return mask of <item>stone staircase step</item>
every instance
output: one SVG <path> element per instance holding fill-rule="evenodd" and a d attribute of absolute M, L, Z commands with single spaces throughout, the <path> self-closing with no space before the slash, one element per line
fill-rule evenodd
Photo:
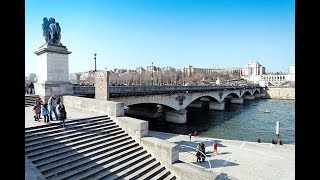
<path fill-rule="evenodd" d="M 113 123 L 101 123 L 103 124 L 93 125 L 87 126 L 83 128 L 80 129 L 82 130 L 76 129 L 61 128 L 61 131 L 56 133 L 51 134 L 44 136 L 30 138 L 25 141 L 25 145 L 29 146 L 31 143 L 36 141 L 37 142 L 44 142 L 50 140 L 66 138 L 69 138 L 75 135 L 76 134 L 86 133 L 87 131 L 85 130 L 89 130 L 93 128 L 111 129 L 114 128 L 119 127 L 119 126 Z M 60 136 L 61 135 L 63 136 Z"/>
<path fill-rule="evenodd" d="M 42 125 L 31 127 L 25 128 L 25 133 L 33 132 L 44 127 L 45 128 L 49 126 L 53 126 L 56 124 L 45 124 L 47 125 Z M 73 122 L 87 120 L 101 118 L 110 118 L 106 115 L 100 115 L 102 116 L 97 116 L 93 117 L 83 118 L 71 120 L 68 120 L 68 122 Z"/>
<path fill-rule="evenodd" d="M 165 167 L 161 165 L 159 166 L 158 166 L 151 170 L 149 172 L 138 178 L 136 179 L 141 180 L 146 179 L 150 179 L 155 176 L 162 171 L 165 170 Z"/>
<path fill-rule="evenodd" d="M 102 146 L 102 147 L 110 145 L 123 141 L 130 139 L 132 137 L 126 136 L 117 139 L 101 143 L 94 143 L 96 142 L 91 143 L 87 143 L 73 147 L 70 147 L 57 150 L 53 152 L 48 153 L 34 157 L 32 157 L 28 156 L 28 157 L 32 162 L 36 162 L 41 160 L 46 159 L 50 157 L 54 157 L 57 156 L 62 155 L 65 153 L 72 152 L 76 152 L 80 153 L 85 152 L 92 150 L 94 150 Z"/>
<path fill-rule="evenodd" d="M 65 132 L 65 128 L 62 128 L 60 127 L 55 129 L 41 132 L 38 132 L 34 134 L 30 134 L 27 136 L 25 136 L 25 141 L 29 141 L 35 138 L 47 137 L 53 134 Z M 99 120 L 97 121 L 91 122 L 86 124 L 72 125 L 70 125 L 66 123 L 67 129 L 68 130 L 76 130 L 81 128 L 82 130 L 82 127 L 87 126 L 91 126 L 100 124 L 110 125 L 112 125 L 116 123 L 110 120 Z"/>
<path fill-rule="evenodd" d="M 144 167 L 136 171 L 128 176 L 127 176 L 122 179 L 131 180 L 136 179 L 142 176 L 154 168 L 161 165 L 160 162 L 156 161 L 154 161 Z"/>
<path fill-rule="evenodd" d="M 120 142 L 118 142 L 110 146 L 106 145 L 106 146 L 99 147 L 94 149 L 87 149 L 79 151 L 73 151 L 57 156 L 52 157 L 48 159 L 44 159 L 40 161 L 36 162 L 32 162 L 38 167 L 43 166 L 47 164 L 54 163 L 61 160 L 71 157 L 79 155 L 84 156 L 93 154 L 102 152 L 103 151 L 118 148 L 126 144 L 133 142 L 136 142 L 132 139 L 128 139 Z"/>
<path fill-rule="evenodd" d="M 170 174 L 170 173 L 171 172 L 166 169 L 164 169 L 164 170 L 160 172 L 155 176 L 150 179 L 153 180 L 157 180 L 161 179 L 162 180 Z"/>
<path fill-rule="evenodd" d="M 30 153 L 26 153 L 27 156 L 30 157 L 38 156 L 49 153 L 53 151 L 56 151 L 61 150 L 65 148 L 69 148 L 68 149 L 72 147 L 83 146 L 83 144 L 92 145 L 99 143 L 101 143 L 119 138 L 126 136 L 128 136 L 128 134 L 123 133 L 114 136 L 110 136 L 94 137 L 87 139 L 83 139 L 79 141 L 68 143 L 60 144 L 56 146 L 51 146 L 50 148 L 42 149 L 35 151 L 31 151 Z"/>
<path fill-rule="evenodd" d="M 150 157 L 143 160 L 128 167 L 121 171 L 117 173 L 113 173 L 112 175 L 109 175 L 106 177 L 103 178 L 114 179 L 123 179 L 124 177 L 129 175 L 140 169 L 141 169 L 147 165 L 157 160 L 154 159 L 156 158 L 152 158 L 150 154 Z"/>
<path fill-rule="evenodd" d="M 109 168 L 117 167 L 118 165 L 127 161 L 128 159 L 143 155 L 143 154 L 147 154 L 146 150 L 140 149 L 142 150 L 137 151 L 126 156 L 121 157 L 109 163 L 104 160 L 99 161 L 95 162 L 92 166 L 88 167 L 85 167 L 86 172 L 82 170 L 76 173 L 71 176 L 58 176 L 55 178 L 61 179 L 76 180 L 85 179 L 89 179 L 89 176 L 93 176 L 93 175 L 102 171 L 107 172 L 109 172 Z M 90 169 L 90 170 L 87 169 L 91 168 Z M 97 178 L 96 178 L 94 179 L 99 179 Z"/>
<path fill-rule="evenodd" d="M 171 173 L 166 177 L 165 176 L 164 180 L 175 180 L 177 178 Z"/>
<path fill-rule="evenodd" d="M 29 133 L 25 134 L 25 138 L 41 135 L 54 133 L 60 129 L 61 129 L 59 124 L 55 124 L 54 126 L 50 126 L 49 128 L 38 129 L 38 131 L 36 132 Z M 86 123 L 103 122 L 114 122 L 109 118 L 100 118 L 98 119 L 93 119 L 85 121 L 75 122 L 71 122 L 66 121 L 66 124 L 70 127 L 78 127 L 74 125 L 84 125 Z"/>
<path fill-rule="evenodd" d="M 54 176 L 61 175 L 60 178 L 74 175 L 78 173 L 80 168 L 81 168 L 83 173 L 85 170 L 95 166 L 96 165 L 96 161 L 98 161 L 102 162 L 102 160 L 106 163 L 110 162 L 119 157 L 126 156 L 135 152 L 142 150 L 142 147 L 138 146 L 139 145 L 135 142 L 130 144 L 125 145 L 121 148 L 110 151 L 107 151 L 99 155 L 90 157 L 91 158 L 84 157 L 77 161 L 72 162 L 71 164 L 69 163 L 54 169 L 50 171 L 50 169 L 45 171 L 41 171 L 44 175 L 46 178 L 50 178 Z M 38 169 L 41 170 L 43 169 Z"/>
<path fill-rule="evenodd" d="M 107 170 L 109 171 L 101 171 L 98 173 L 92 175 L 88 177 L 85 177 L 85 179 L 93 179 L 91 180 L 98 179 L 114 179 L 118 177 L 116 174 L 121 172 L 126 169 L 147 159 L 152 159 L 151 154 L 150 154 L 146 152 L 146 153 L 143 154 L 135 157 L 129 160 L 122 163 L 119 163 L 117 166 L 110 169 Z"/>
<path fill-rule="evenodd" d="M 33 146 L 25 148 L 25 152 L 26 154 L 30 152 L 31 151 L 36 151 L 45 148 L 49 148 L 49 147 L 58 145 L 66 143 L 77 142 L 81 141 L 83 139 L 88 138 L 88 139 L 105 136 L 111 136 L 119 134 L 124 133 L 124 131 L 120 129 L 119 129 L 116 131 L 111 132 L 107 131 L 101 131 L 97 133 L 98 132 L 91 133 L 87 133 L 83 135 L 77 136 L 69 139 L 65 139 L 58 141 L 51 141 L 47 143 L 42 144 L 38 144 L 38 146 Z"/>
<path fill-rule="evenodd" d="M 103 126 L 102 128 L 90 130 L 89 133 L 81 132 L 75 133 L 71 136 L 72 135 L 67 136 L 71 139 L 78 138 L 80 138 L 83 136 L 92 136 L 102 134 L 109 134 L 123 130 L 119 127 L 117 127 L 109 129 L 104 130 Z M 32 144 L 27 144 L 29 145 L 25 148 L 26 150 L 24 151 L 30 151 L 30 149 L 37 149 L 41 147 L 47 147 L 53 145 L 51 144 L 56 144 L 62 142 L 66 142 L 70 139 L 61 137 L 63 138 L 56 137 L 55 139 L 49 140 L 42 140 L 39 142 L 32 142 Z"/>

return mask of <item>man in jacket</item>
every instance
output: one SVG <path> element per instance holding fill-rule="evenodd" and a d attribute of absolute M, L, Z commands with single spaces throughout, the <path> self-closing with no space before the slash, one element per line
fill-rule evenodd
<path fill-rule="evenodd" d="M 49 98 L 48 102 L 49 108 L 50 120 L 53 120 L 52 116 L 52 112 L 54 112 L 56 119 L 57 121 L 58 119 L 58 115 L 56 109 L 57 106 L 56 97 L 57 96 L 53 95 Z"/>

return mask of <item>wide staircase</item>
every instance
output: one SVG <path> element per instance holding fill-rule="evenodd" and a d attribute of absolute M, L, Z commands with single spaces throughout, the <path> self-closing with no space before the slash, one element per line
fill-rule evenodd
<path fill-rule="evenodd" d="M 25 107 L 33 106 L 37 98 L 39 98 L 39 95 L 32 94 L 28 95 L 30 94 L 26 95 L 25 96 Z"/>
<path fill-rule="evenodd" d="M 41 172 L 46 179 L 72 179 L 76 180 L 85 179 L 168 179 L 172 180 L 177 178 L 136 142 L 112 120 L 107 115 L 88 118 L 66 121 L 66 128 L 62 128 L 57 124 L 51 124 L 40 126 L 25 128 L 25 154 Z"/>

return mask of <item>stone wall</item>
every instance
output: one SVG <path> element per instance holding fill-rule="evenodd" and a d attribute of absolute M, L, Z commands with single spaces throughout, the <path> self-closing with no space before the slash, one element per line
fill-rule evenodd
<path fill-rule="evenodd" d="M 75 108 L 88 110 L 90 111 L 102 113 L 105 113 L 106 115 L 118 117 L 120 116 L 124 116 L 124 105 L 122 102 L 118 102 L 102 100 L 87 98 L 80 97 L 74 96 L 63 96 L 63 101 L 66 106 L 70 106 Z"/>
<path fill-rule="evenodd" d="M 267 98 L 276 99 L 295 99 L 295 88 L 289 87 L 267 87 L 266 92 L 266 96 Z M 264 93 L 264 90 L 263 91 Z"/>

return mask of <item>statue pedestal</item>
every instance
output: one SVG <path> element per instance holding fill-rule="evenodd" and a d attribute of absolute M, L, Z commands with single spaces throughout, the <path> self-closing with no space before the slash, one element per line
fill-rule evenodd
<path fill-rule="evenodd" d="M 68 56 L 71 52 L 67 50 L 66 46 L 59 46 L 52 44 L 46 44 L 38 48 L 40 49 L 34 53 L 38 55 L 37 64 L 37 72 L 38 80 L 35 84 L 35 92 L 41 97 L 44 102 L 47 102 L 48 99 L 52 94 L 59 95 L 73 94 L 73 86 L 69 79 L 69 69 Z"/>

